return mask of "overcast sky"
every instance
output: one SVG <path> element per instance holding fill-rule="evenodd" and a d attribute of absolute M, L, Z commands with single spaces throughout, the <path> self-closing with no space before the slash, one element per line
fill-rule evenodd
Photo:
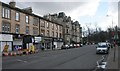
<path fill-rule="evenodd" d="M 90 26 L 91 28 L 100 27 L 104 30 L 105 30 L 109 27 L 112 27 L 112 18 L 113 20 L 113 26 L 119 25 L 118 24 L 118 1 L 120 0 L 68 0 L 70 1 L 66 0 L 67 1 L 61 0 L 13 0 L 17 2 L 17 7 L 21 8 L 32 7 L 34 13 L 38 15 L 42 16 L 46 14 L 52 14 L 62 12 L 66 12 L 64 13 L 68 16 L 72 16 L 71 17 L 74 21 L 76 20 L 80 22 L 78 23 L 80 23 L 82 27 L 86 27 L 86 25 Z M 8 2 L 12 0 L 2 0 L 2 2 L 8 3 L 10 3 Z M 109 15 L 108 17 L 105 15 Z"/>

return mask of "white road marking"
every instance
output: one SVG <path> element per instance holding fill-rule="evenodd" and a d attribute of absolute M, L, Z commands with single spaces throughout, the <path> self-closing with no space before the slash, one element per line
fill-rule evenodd
<path fill-rule="evenodd" d="M 20 60 L 22 59 L 17 59 L 17 61 L 26 63 L 28 61 Z"/>

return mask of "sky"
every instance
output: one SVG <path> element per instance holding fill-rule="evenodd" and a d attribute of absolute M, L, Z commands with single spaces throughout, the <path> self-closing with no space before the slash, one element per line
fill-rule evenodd
<path fill-rule="evenodd" d="M 82 30 L 84 30 L 88 29 L 85 27 L 88 26 L 92 29 L 98 28 L 98 27 L 102 29 L 102 30 L 106 30 L 107 28 L 115 26 L 118 25 L 118 1 L 120 0 L 65 0 L 67 1 L 63 0 L 14 0 L 16 2 L 16 6 L 20 8 L 32 7 L 34 13 L 41 16 L 48 14 L 52 14 L 62 12 L 66 12 L 64 13 L 68 16 L 71 16 L 72 20 L 75 21 L 77 20 L 84 29 Z M 1 0 L 3 1 L 1 2 L 7 3 L 7 4 L 11 1 L 13 0 Z M 112 26 L 112 22 L 113 22 L 113 26 Z"/>

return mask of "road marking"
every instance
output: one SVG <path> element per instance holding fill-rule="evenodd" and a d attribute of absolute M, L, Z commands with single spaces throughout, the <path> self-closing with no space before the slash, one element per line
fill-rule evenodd
<path fill-rule="evenodd" d="M 22 59 L 17 59 L 17 61 L 26 63 L 28 61 L 20 60 Z"/>

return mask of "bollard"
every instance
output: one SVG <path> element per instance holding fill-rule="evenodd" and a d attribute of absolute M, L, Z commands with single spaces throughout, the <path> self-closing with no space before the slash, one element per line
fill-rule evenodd
<path fill-rule="evenodd" d="M 8 56 L 8 53 L 6 52 L 3 53 L 4 56 Z"/>

